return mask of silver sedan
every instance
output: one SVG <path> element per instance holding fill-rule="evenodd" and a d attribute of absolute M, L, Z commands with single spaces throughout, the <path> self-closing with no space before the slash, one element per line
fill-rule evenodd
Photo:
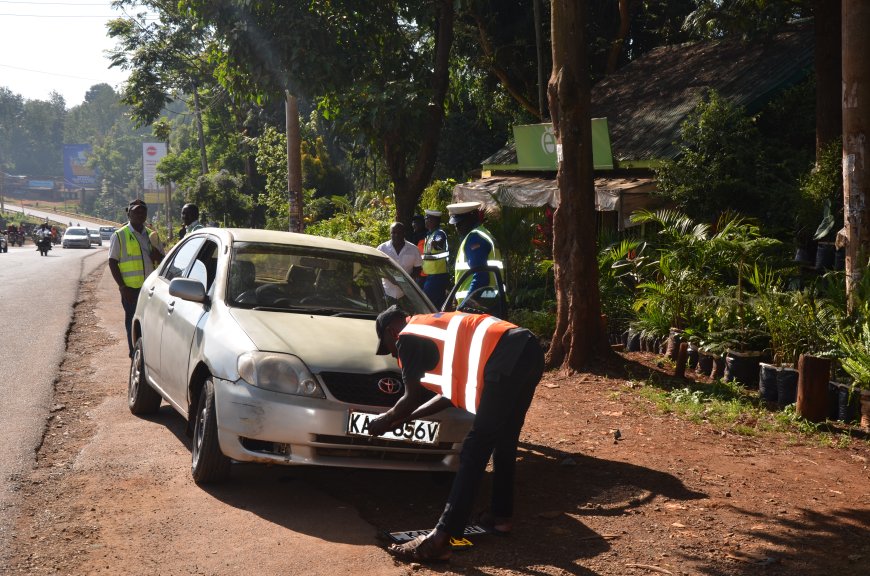
<path fill-rule="evenodd" d="M 435 312 L 414 281 L 389 258 L 372 248 L 326 238 L 275 231 L 206 228 L 188 235 L 172 249 L 158 269 L 147 278 L 141 290 L 133 323 L 134 350 L 128 388 L 128 406 L 134 414 L 155 413 L 163 399 L 188 420 L 188 433 L 192 435 L 192 474 L 196 482 L 220 481 L 230 472 L 231 461 L 294 465 L 319 465 L 427 471 L 454 471 L 458 466 L 458 452 L 471 423 L 471 415 L 453 407 L 426 421 L 414 421 L 382 437 L 372 438 L 367 431 L 368 420 L 395 404 L 404 392 L 400 372 L 393 357 L 376 355 L 377 343 L 374 321 L 378 313 L 390 305 L 384 287 L 399 288 L 399 305 L 410 314 Z"/>

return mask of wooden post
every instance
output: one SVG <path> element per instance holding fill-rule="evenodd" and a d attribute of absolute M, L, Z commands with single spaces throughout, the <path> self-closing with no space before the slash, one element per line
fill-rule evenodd
<path fill-rule="evenodd" d="M 688 354 L 688 342 L 680 342 L 676 358 L 675 377 L 684 378 Z"/>
<path fill-rule="evenodd" d="M 828 384 L 830 380 L 831 364 L 830 359 L 801 355 L 798 364 L 798 387 L 796 408 L 799 415 L 813 422 L 819 422 L 826 419 L 828 412 Z"/>

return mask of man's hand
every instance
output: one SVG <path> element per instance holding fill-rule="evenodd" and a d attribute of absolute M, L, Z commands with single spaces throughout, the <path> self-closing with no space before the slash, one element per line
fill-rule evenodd
<path fill-rule="evenodd" d="M 387 416 L 387 414 L 384 414 L 370 421 L 368 425 L 368 431 L 373 436 L 379 436 L 390 430 L 394 427 L 392 422 L 392 418 Z"/>
<path fill-rule="evenodd" d="M 136 304 L 136 294 L 135 289 L 131 288 L 127 286 L 122 286 L 124 287 L 120 287 L 121 296 L 124 301 L 130 304 Z"/>

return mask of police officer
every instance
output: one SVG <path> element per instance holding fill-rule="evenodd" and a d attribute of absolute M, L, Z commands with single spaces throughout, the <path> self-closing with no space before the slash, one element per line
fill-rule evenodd
<path fill-rule="evenodd" d="M 426 209 L 424 222 L 427 232 L 423 246 L 423 260 L 422 269 L 424 274 L 423 290 L 433 304 L 440 309 L 444 302 L 449 283 L 448 264 L 449 253 L 446 233 L 440 227 L 441 211 Z"/>
<path fill-rule="evenodd" d="M 129 203 L 127 209 L 128 223 L 114 232 L 110 240 L 108 260 L 109 268 L 121 294 L 121 300 L 125 315 L 125 327 L 127 335 L 129 355 L 133 356 L 133 344 L 131 334 L 132 320 L 136 307 L 140 289 L 146 277 L 153 271 L 155 266 L 162 258 L 160 251 L 152 245 L 151 234 L 157 234 L 144 225 L 148 215 L 147 206 L 143 200 L 137 198 Z"/>
<path fill-rule="evenodd" d="M 460 235 L 463 239 L 457 252 L 454 279 L 455 283 L 459 283 L 465 271 L 478 267 L 487 266 L 493 266 L 499 269 L 503 278 L 503 263 L 493 236 L 480 222 L 481 202 L 464 202 L 447 205 L 450 217 L 449 222 L 455 225 Z M 491 272 L 476 272 L 462 282 L 456 293 L 456 304 L 460 305 L 466 297 L 477 289 L 486 286 L 497 286 L 497 280 L 495 274 Z"/>
<path fill-rule="evenodd" d="M 444 312 L 407 317 L 398 307 L 392 306 L 380 314 L 376 321 L 376 330 L 380 341 L 377 354 L 390 354 L 399 359 L 405 391 L 395 406 L 369 423 L 368 431 L 376 437 L 409 421 L 430 415 L 452 405 L 474 414 L 472 427 L 462 445 L 459 468 L 443 512 L 434 530 L 407 543 L 389 547 L 390 553 L 402 560 L 420 562 L 444 561 L 450 557 L 449 537 L 461 538 L 472 511 L 476 490 L 491 456 L 493 461 L 492 507 L 480 522 L 492 531 L 504 534 L 511 532 L 517 444 L 522 426 L 544 366 L 543 352 L 536 337 L 529 331 L 491 316 L 456 312 Z M 435 396 L 424 403 L 425 389 L 435 392 Z"/>

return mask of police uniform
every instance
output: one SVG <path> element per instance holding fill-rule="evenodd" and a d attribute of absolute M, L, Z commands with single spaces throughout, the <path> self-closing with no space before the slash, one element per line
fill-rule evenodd
<path fill-rule="evenodd" d="M 441 227 L 428 232 L 423 242 L 422 256 L 423 260 L 422 270 L 425 275 L 422 288 L 425 294 L 436 307 L 440 309 L 444 302 L 449 284 L 448 262 L 449 254 L 447 235 Z M 440 218 L 442 212 L 435 210 L 425 210 L 426 217 Z"/>
<path fill-rule="evenodd" d="M 503 262 L 499 251 L 492 234 L 483 225 L 477 225 L 464 237 L 457 253 L 454 277 L 454 282 L 458 284 L 464 273 L 469 269 L 485 266 L 492 266 L 499 269 L 503 278 Z M 495 274 L 491 272 L 477 272 L 466 278 L 459 286 L 456 293 L 457 304 L 461 303 L 467 295 L 484 286 L 497 286 L 498 282 Z M 446 206 L 450 214 L 450 223 L 455 224 L 462 218 L 470 218 L 477 214 L 481 206 L 480 202 L 463 202 Z"/>

